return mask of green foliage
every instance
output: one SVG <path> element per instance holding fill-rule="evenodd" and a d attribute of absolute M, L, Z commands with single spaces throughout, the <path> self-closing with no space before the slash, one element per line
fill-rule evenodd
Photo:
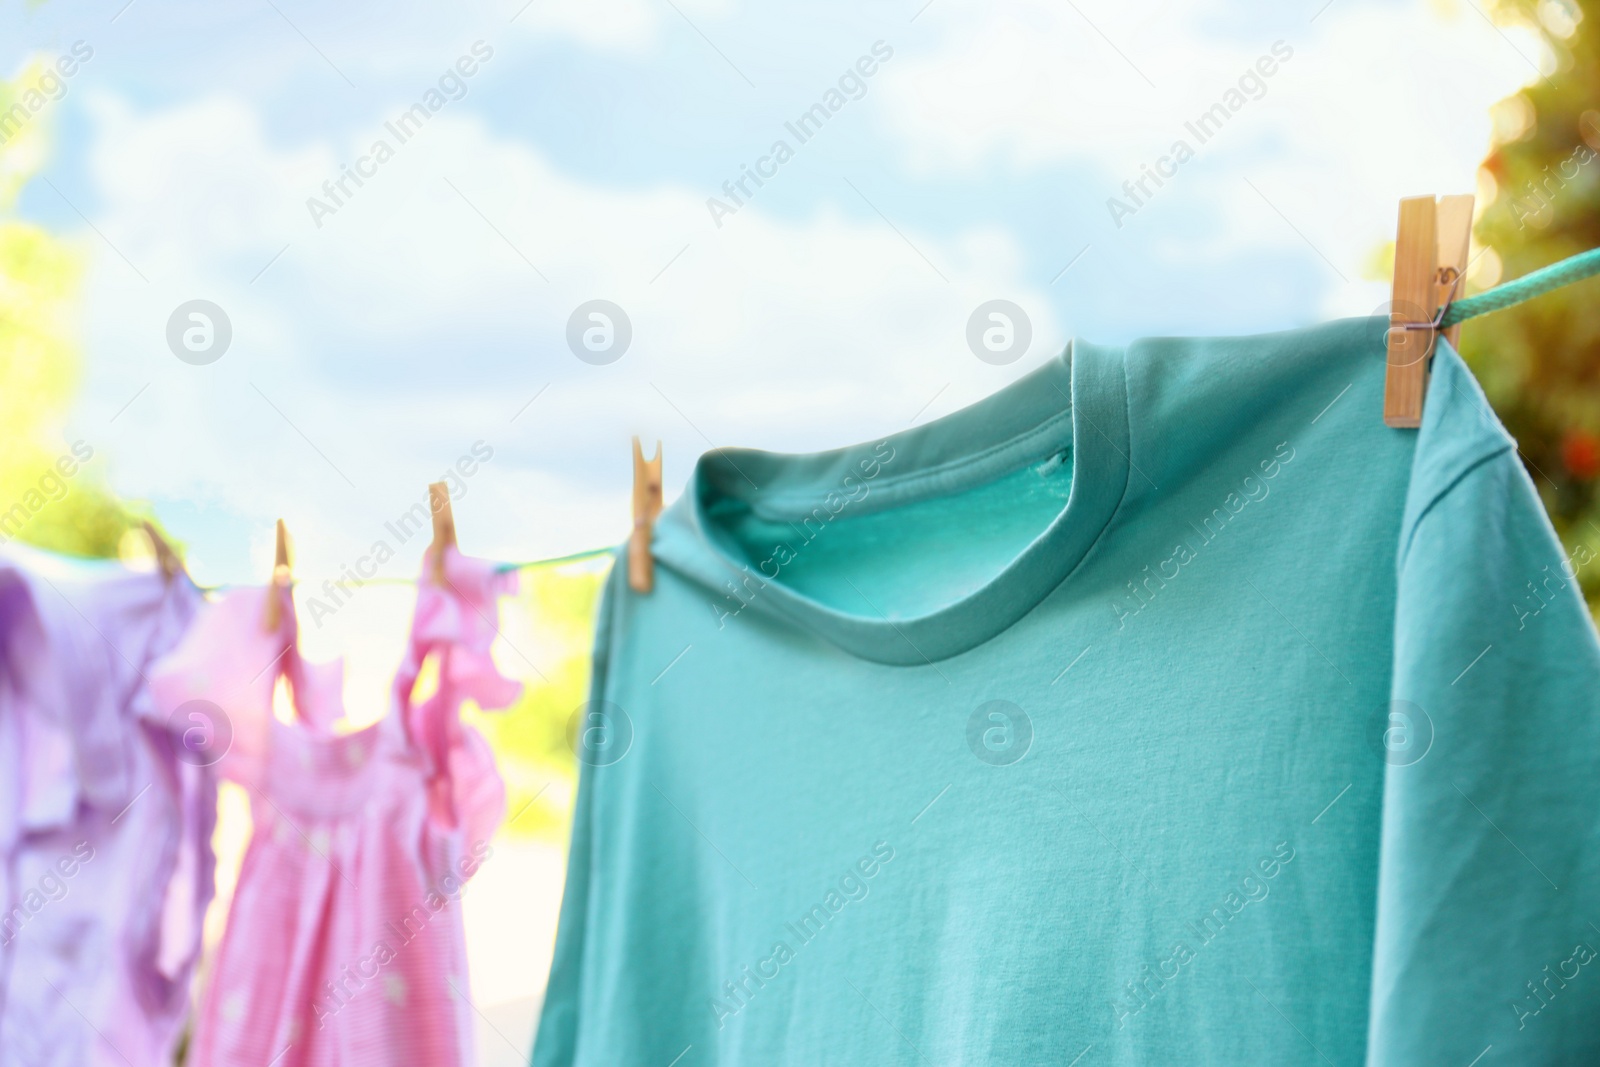
<path fill-rule="evenodd" d="M 566 731 L 574 711 L 588 698 L 594 623 L 599 595 L 610 566 L 609 555 L 586 561 L 549 565 L 520 570 L 520 593 L 500 603 L 505 645 L 510 647 L 500 662 L 507 673 L 523 679 L 526 690 L 517 704 L 506 712 L 469 712 L 467 719 L 484 733 L 495 753 L 507 790 L 507 834 L 557 840 L 567 833 L 576 778 L 576 764 Z"/>
<path fill-rule="evenodd" d="M 48 131 L 41 118 L 12 131 L 0 144 L 0 540 L 15 539 L 65 553 L 88 556 L 115 556 L 123 535 L 138 519 L 103 486 L 96 458 L 80 464 L 72 455 L 73 443 L 62 436 L 66 413 L 77 385 L 77 355 L 71 323 L 81 271 L 81 257 L 67 243 L 39 227 L 18 220 L 13 213 L 18 194 L 48 156 Z M 19 85 L 32 85 L 41 71 L 30 65 L 13 82 L 0 82 L 0 113 L 15 103 Z M 62 458 L 68 457 L 73 474 L 63 477 Z M 96 443 L 84 442 L 92 454 Z"/>
<path fill-rule="evenodd" d="M 1554 73 L 1496 107 L 1496 144 L 1482 167 L 1494 197 L 1485 205 L 1475 230 L 1479 239 L 1499 259 L 1499 281 L 1515 278 L 1600 244 L 1600 5 L 1558 0 L 1502 0 L 1494 14 L 1502 21 L 1517 21 L 1536 26 L 1558 59 Z M 1504 423 L 1518 441 L 1524 461 L 1569 552 L 1581 543 L 1600 551 L 1600 313 L 1600 279 L 1592 279 L 1465 325 L 1462 350 Z M 1578 572 L 1590 603 L 1600 602 L 1600 566 Z"/>

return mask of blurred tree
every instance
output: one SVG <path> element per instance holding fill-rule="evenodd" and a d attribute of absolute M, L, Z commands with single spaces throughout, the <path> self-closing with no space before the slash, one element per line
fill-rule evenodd
<path fill-rule="evenodd" d="M 16 218 L 14 211 L 19 192 L 47 159 L 49 134 L 43 114 L 22 123 L 0 126 L 0 542 L 17 540 L 76 555 L 114 556 L 125 532 L 138 524 L 139 516 L 102 487 L 95 442 L 67 440 L 62 433 L 68 407 L 77 384 L 77 361 L 70 321 L 81 271 L 81 259 L 67 243 L 39 227 Z M 32 63 L 10 82 L 0 81 L 0 114 L 6 113 L 38 80 L 44 68 Z"/>
<path fill-rule="evenodd" d="M 574 713 L 588 697 L 596 608 L 611 561 L 609 554 L 580 561 L 527 567 L 519 572 L 520 592 L 500 604 L 503 634 L 498 661 L 504 672 L 525 682 L 524 694 L 515 706 L 503 712 L 484 713 L 470 707 L 463 717 L 484 733 L 494 751 L 507 788 L 506 834 L 562 841 L 568 830 L 577 770 L 569 729 Z"/>
<path fill-rule="evenodd" d="M 1475 232 L 1485 250 L 1472 278 L 1484 286 L 1514 278 L 1600 244 L 1600 4 L 1592 0 L 1497 0 L 1493 12 L 1498 21 L 1534 27 L 1555 59 L 1553 71 L 1494 108 L 1495 143 L 1480 172 L 1480 198 L 1485 201 Z M 1519 442 L 1523 459 L 1570 554 L 1581 543 L 1600 554 L 1600 313 L 1600 279 L 1592 279 L 1470 323 L 1463 330 L 1463 352 L 1504 423 Z M 1579 580 L 1591 605 L 1600 605 L 1600 563 L 1579 569 Z"/>

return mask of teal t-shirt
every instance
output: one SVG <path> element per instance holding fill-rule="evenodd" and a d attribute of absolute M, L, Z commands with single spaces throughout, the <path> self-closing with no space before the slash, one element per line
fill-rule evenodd
<path fill-rule="evenodd" d="M 1383 320 L 1352 320 L 1248 339 L 1147 339 L 1119 349 L 1083 343 L 974 407 L 877 442 L 804 457 L 725 449 L 700 458 L 685 494 L 657 524 L 655 591 L 636 595 L 616 568 L 599 622 L 592 699 L 572 721 L 582 770 L 556 955 L 532 1061 L 539 1066 L 850 1065 L 1539 1065 L 1600 1063 L 1599 647 L 1574 577 L 1591 559 L 1562 552 L 1510 440 L 1457 355 L 1440 343 L 1420 432 L 1383 426 Z"/>

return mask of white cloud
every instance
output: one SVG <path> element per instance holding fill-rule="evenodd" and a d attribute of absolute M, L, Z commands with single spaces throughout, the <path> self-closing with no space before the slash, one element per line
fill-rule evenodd
<path fill-rule="evenodd" d="M 1381 288 L 1357 283 L 1356 274 L 1375 246 L 1391 237 L 1400 196 L 1473 190 L 1477 165 L 1489 148 L 1488 106 L 1530 81 L 1543 57 L 1532 33 L 1492 27 L 1467 1 L 1381 6 L 1336 0 L 1312 22 L 1315 6 L 1287 10 L 1253 30 L 1223 20 L 1226 6 L 1216 2 L 1057 5 L 1040 0 L 1015 0 L 999 7 L 936 3 L 924 16 L 938 32 L 938 44 L 903 56 L 885 75 L 885 124 L 898 132 L 908 163 L 924 172 L 961 167 L 978 174 L 998 163 L 1027 172 L 1076 165 L 1098 174 L 1102 190 L 1093 206 L 1105 240 L 1121 240 L 1104 202 L 1184 138 L 1200 152 L 1128 227 L 1170 227 L 1158 246 L 1166 255 L 1198 266 L 1282 248 L 1305 254 L 1307 240 L 1352 281 L 1329 289 L 1328 314 L 1367 314 L 1382 297 Z M 1294 54 L 1213 140 L 1201 146 L 1184 125 L 1216 102 L 1280 39 Z M 1180 203 L 1183 210 L 1161 216 L 1160 206 Z"/>
<path fill-rule="evenodd" d="M 1105 159 L 1106 153 L 1143 134 L 1165 134 L 1165 126 L 1156 108 L 1162 94 L 1144 79 L 1152 74 L 1168 86 L 1191 71 L 1156 64 L 1147 35 L 1152 3 L 1069 5 L 1030 0 L 978 5 L 936 0 L 918 20 L 937 35 L 931 47 L 903 47 L 884 75 L 889 123 L 903 141 L 914 164 L 925 170 L 977 166 L 995 157 L 1029 167 L 1067 159 Z M 1117 47 L 1117 41 L 1140 40 L 1144 47 Z"/>
<path fill-rule="evenodd" d="M 644 0 L 534 0 L 514 18 L 514 27 L 541 36 L 569 36 L 591 47 L 638 52 L 653 43 L 662 19 L 661 6 Z"/>
<path fill-rule="evenodd" d="M 816 449 L 896 430 L 990 391 L 1064 342 L 1043 294 L 1017 281 L 1022 258 L 1009 235 L 989 228 L 941 241 L 908 228 L 849 221 L 830 210 L 785 223 L 750 205 L 716 229 L 697 190 L 607 190 L 572 180 L 529 146 L 494 135 L 471 113 L 443 110 L 317 229 L 304 206 L 326 177 L 370 147 L 369 133 L 344 145 L 271 143 L 248 105 L 213 99 L 144 113 L 112 98 L 96 102 L 93 167 L 102 230 L 151 280 L 146 286 L 112 254 L 99 255 L 87 299 L 92 401 L 84 421 L 98 427 L 147 381 L 150 387 L 111 427 L 118 487 L 134 494 L 214 500 L 265 530 L 270 515 L 290 515 L 307 571 L 331 574 L 365 548 L 441 469 L 482 437 L 498 454 L 472 484 L 469 542 L 515 558 L 619 540 L 626 529 L 627 436 L 664 436 L 679 479 L 690 457 L 714 443 Z M 966 314 L 994 295 L 1016 300 L 1034 312 L 1035 346 L 1023 363 L 1001 370 L 979 363 L 963 345 Z M 219 302 L 233 318 L 235 347 L 215 365 L 196 369 L 173 358 L 162 342 L 166 317 L 181 300 L 199 296 Z M 621 303 L 634 322 L 634 347 L 612 367 L 581 364 L 565 347 L 565 322 L 578 303 L 599 296 Z M 547 382 L 548 390 L 513 424 L 510 417 Z M 257 282 L 250 279 L 287 244 L 288 249 Z"/>
<path fill-rule="evenodd" d="M 513 28 L 540 37 L 570 38 L 596 50 L 643 53 L 656 44 L 663 27 L 683 20 L 669 6 L 644 0 L 532 0 L 515 0 L 515 7 L 511 8 Z M 675 7 L 691 20 L 727 18 L 737 8 L 736 0 L 675 0 Z"/>
<path fill-rule="evenodd" d="M 1243 25 L 1219 3 L 1052 4 L 1031 0 L 992 7 L 937 0 L 897 45 L 859 116 L 894 131 L 879 167 L 849 166 L 852 179 L 900 228 L 829 205 L 861 206 L 822 147 L 777 179 L 821 206 L 779 218 L 770 192 L 715 228 L 700 190 L 668 182 L 626 188 L 577 178 L 518 135 L 485 125 L 476 96 L 446 106 L 317 228 L 305 202 L 366 152 L 410 99 L 401 94 L 334 142 L 318 121 L 286 122 L 283 102 L 221 95 L 137 107 L 105 90 L 88 108 L 94 225 L 149 278 L 148 284 L 86 230 L 97 260 L 85 298 L 89 399 L 82 425 L 126 493 L 214 504 L 190 534 L 196 556 L 230 579 L 247 577 L 233 544 L 241 523 L 256 531 L 254 573 L 264 573 L 271 516 L 291 517 L 307 571 L 329 574 L 368 546 L 441 470 L 481 437 L 498 453 L 473 483 L 462 524 L 469 549 L 522 558 L 606 543 L 626 532 L 627 436 L 667 439 L 669 492 L 711 443 L 808 450 L 876 436 L 978 399 L 1058 348 L 1066 331 L 1050 310 L 1074 283 L 1103 294 L 1102 272 L 1155 261 L 1219 285 L 1219 263 L 1328 261 L 1326 313 L 1368 313 L 1385 288 L 1356 278 L 1374 246 L 1390 237 L 1400 195 L 1469 189 L 1489 135 L 1485 107 L 1532 74 L 1510 43 L 1464 5 L 1444 14 L 1338 0 L 1312 24 L 1306 11 L 1283 14 L 1280 25 Z M 897 163 L 1006 195 L 1010 182 L 1061 177 L 1096 247 L 1056 290 L 1025 251 L 1034 235 L 959 220 L 931 233 L 904 220 L 896 202 L 912 184 Z M 1119 233 L 1103 205 L 1281 37 L 1294 59 Z M 517 22 L 619 48 L 646 48 L 671 11 L 614 0 L 607 7 L 535 5 Z M 965 349 L 964 321 L 980 301 L 1012 298 L 1034 315 L 1035 346 L 1020 364 L 997 370 Z M 211 368 L 178 363 L 162 340 L 171 309 L 196 296 L 221 303 L 235 324 L 234 350 Z M 633 349 L 612 367 L 582 365 L 564 346 L 565 321 L 579 303 L 600 296 L 623 305 L 636 328 Z M 684 12 L 709 26 L 732 12 L 697 4 Z M 1143 294 L 1120 313 L 1139 331 Z"/>

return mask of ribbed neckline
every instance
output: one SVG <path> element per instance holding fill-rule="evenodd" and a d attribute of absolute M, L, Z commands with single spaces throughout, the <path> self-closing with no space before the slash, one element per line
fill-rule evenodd
<path fill-rule="evenodd" d="M 658 527 L 658 555 L 666 565 L 717 584 L 732 582 L 750 606 L 782 617 L 869 661 L 906 666 L 926 665 L 968 651 L 1010 628 L 1056 588 L 1085 557 L 1115 512 L 1127 486 L 1130 450 L 1123 350 L 1074 342 L 1066 351 L 994 395 L 946 417 L 875 442 L 812 454 L 780 454 L 738 449 L 715 450 L 700 457 L 687 490 Z M 1045 529 L 1000 571 L 970 594 L 926 614 L 902 617 L 891 603 L 864 601 L 859 615 L 826 605 L 785 584 L 780 567 L 775 579 L 751 564 L 716 518 L 719 509 L 734 501 L 769 520 L 798 522 L 834 496 L 856 496 L 851 515 L 883 510 L 976 487 L 1059 453 L 1070 447 L 1073 480 L 1066 504 Z M 870 491 L 852 488 L 865 481 Z"/>

